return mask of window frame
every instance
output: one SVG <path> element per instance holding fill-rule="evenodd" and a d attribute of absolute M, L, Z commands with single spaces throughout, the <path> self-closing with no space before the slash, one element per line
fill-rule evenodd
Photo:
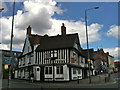
<path fill-rule="evenodd" d="M 52 74 L 52 66 L 46 66 L 45 69 L 45 74 Z"/>
<path fill-rule="evenodd" d="M 73 68 L 73 74 L 76 74 L 76 68 Z"/>
<path fill-rule="evenodd" d="M 63 74 L 63 66 L 56 66 L 56 74 Z"/>

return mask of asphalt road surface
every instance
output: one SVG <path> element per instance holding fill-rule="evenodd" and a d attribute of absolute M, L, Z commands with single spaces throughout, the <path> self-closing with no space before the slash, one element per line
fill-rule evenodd
<path fill-rule="evenodd" d="M 114 90 L 117 89 L 115 90 L 120 90 L 120 73 L 115 73 L 113 74 L 112 75 L 112 76 L 115 80 L 115 82 L 104 83 L 96 84 L 84 84 L 70 83 L 53 83 L 51 82 L 47 83 L 49 82 L 45 83 L 47 82 L 42 82 L 32 83 L 28 81 L 22 80 L 10 80 L 10 83 L 9 88 L 27 88 L 25 89 L 30 88 L 39 88 L 39 90 L 42 89 L 42 90 L 46 90 L 46 88 L 52 88 L 52 89 L 56 88 L 57 90 L 61 90 L 62 89 L 63 90 L 63 88 L 67 88 L 65 90 L 68 88 L 72 89 L 73 90 L 73 88 L 89 88 L 87 89 L 92 88 L 110 88 Z M 2 88 L 8 88 L 8 83 L 7 79 L 2 81 L 4 82 L 3 83 Z"/>

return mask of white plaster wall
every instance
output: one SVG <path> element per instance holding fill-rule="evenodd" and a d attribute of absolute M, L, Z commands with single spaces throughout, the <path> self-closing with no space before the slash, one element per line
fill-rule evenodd
<path fill-rule="evenodd" d="M 23 53 L 23 55 L 27 54 L 29 52 L 27 51 L 31 52 L 32 51 L 28 37 L 26 39 L 25 47 Z M 28 49 L 29 46 L 29 50 Z"/>
<path fill-rule="evenodd" d="M 40 67 L 39 66 L 35 66 L 33 67 L 34 79 L 36 80 L 40 80 Z M 39 71 L 37 71 L 37 68 L 39 68 Z M 41 73 L 42 73 L 42 72 L 41 71 Z"/>
<path fill-rule="evenodd" d="M 31 64 L 35 64 L 35 60 L 34 57 L 35 59 L 34 55 L 35 56 L 32 52 L 31 57 L 32 55 L 31 60 Z"/>
<path fill-rule="evenodd" d="M 63 69 L 63 74 L 64 80 L 69 80 L 69 69 L 66 64 L 65 66 L 64 64 Z"/>
<path fill-rule="evenodd" d="M 74 48 L 78 49 L 78 46 L 75 42 L 74 47 Z"/>
<path fill-rule="evenodd" d="M 29 73 L 27 70 L 25 73 L 25 79 L 28 79 Z"/>

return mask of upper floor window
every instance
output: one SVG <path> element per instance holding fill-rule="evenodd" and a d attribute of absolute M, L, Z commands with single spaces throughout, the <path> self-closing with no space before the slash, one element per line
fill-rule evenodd
<path fill-rule="evenodd" d="M 81 58 L 81 63 L 83 63 L 84 62 L 84 58 L 82 56 Z"/>
<path fill-rule="evenodd" d="M 45 51 L 44 56 L 46 58 L 50 58 L 50 52 L 49 51 Z"/>
<path fill-rule="evenodd" d="M 49 56 L 54 57 L 54 53 L 55 52 L 51 51 L 51 55 Z"/>
<path fill-rule="evenodd" d="M 73 58 L 76 58 L 76 54 L 77 53 L 73 52 Z"/>
<path fill-rule="evenodd" d="M 21 66 L 21 59 L 19 59 L 19 66 Z"/>
<path fill-rule="evenodd" d="M 51 54 L 50 57 L 57 57 L 57 50 L 53 50 L 52 52 L 51 50 Z"/>
<path fill-rule="evenodd" d="M 25 64 L 25 58 L 22 58 L 23 64 L 24 66 Z"/>
<path fill-rule="evenodd" d="M 28 62 L 31 63 L 31 55 L 28 55 Z"/>
<path fill-rule="evenodd" d="M 64 59 L 64 54 L 65 56 L 64 51 L 64 50 L 61 50 L 61 59 Z"/>
<path fill-rule="evenodd" d="M 54 57 L 57 57 L 57 50 L 54 50 Z"/>

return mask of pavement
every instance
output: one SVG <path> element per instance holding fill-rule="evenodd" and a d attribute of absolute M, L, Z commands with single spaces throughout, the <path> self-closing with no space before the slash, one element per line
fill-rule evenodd
<path fill-rule="evenodd" d="M 53 82 L 55 83 L 51 82 L 33 82 L 33 83 L 29 81 L 24 80 L 12 79 L 10 80 L 10 84 L 11 88 L 25 88 L 23 87 L 27 88 L 30 87 L 30 88 L 34 87 L 32 88 L 36 87 L 34 88 L 44 87 L 48 88 L 57 87 L 77 87 L 81 86 L 82 87 L 87 87 L 85 86 L 89 87 L 92 86 L 90 87 L 94 86 L 105 85 L 109 84 L 116 83 L 116 79 L 112 77 L 114 76 L 111 74 L 112 75 L 108 78 L 107 74 L 100 74 L 102 75 L 92 76 L 91 77 L 91 83 L 89 83 L 89 78 L 84 79 L 80 80 L 79 79 L 79 83 L 78 81 L 64 82 Z M 7 84 L 7 80 L 3 80 L 3 88 L 5 88 Z"/>

